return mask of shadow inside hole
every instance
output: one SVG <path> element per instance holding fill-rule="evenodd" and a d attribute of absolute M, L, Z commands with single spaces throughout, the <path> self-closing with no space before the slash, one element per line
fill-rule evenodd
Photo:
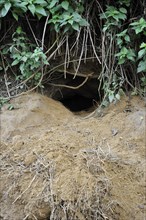
<path fill-rule="evenodd" d="M 63 105 L 71 111 L 76 112 L 85 110 L 83 111 L 86 111 L 92 107 L 95 106 L 95 102 L 94 102 L 93 98 L 89 98 L 79 95 L 74 95 L 74 96 L 60 100 Z"/>

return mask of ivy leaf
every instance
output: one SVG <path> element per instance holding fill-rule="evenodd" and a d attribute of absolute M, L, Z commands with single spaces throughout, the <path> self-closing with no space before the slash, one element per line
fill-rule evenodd
<path fill-rule="evenodd" d="M 120 8 L 119 11 L 125 14 L 127 13 L 127 10 L 124 8 Z"/>
<path fill-rule="evenodd" d="M 47 2 L 43 0 L 36 0 L 32 3 L 35 4 L 33 3 L 38 4 L 40 4 L 44 6 L 48 5 L 47 4 Z"/>
<path fill-rule="evenodd" d="M 72 25 L 74 21 L 72 20 L 68 20 L 68 23 Z"/>
<path fill-rule="evenodd" d="M 5 17 L 11 7 L 11 3 L 7 2 L 9 3 L 5 3 L 4 8 L 2 8 L 2 10 L 0 12 L 0 17 Z"/>
<path fill-rule="evenodd" d="M 79 24 L 77 23 L 73 23 L 72 26 L 73 29 L 77 31 L 79 31 Z"/>
<path fill-rule="evenodd" d="M 46 11 L 44 10 L 45 9 L 40 6 L 36 6 L 36 7 L 35 11 L 38 12 L 36 13 L 44 16 L 47 16 Z"/>
<path fill-rule="evenodd" d="M 118 64 L 121 65 L 125 63 L 125 58 L 119 58 Z"/>
<path fill-rule="evenodd" d="M 141 43 L 140 48 L 146 48 L 146 43 L 142 42 L 144 43 Z"/>
<path fill-rule="evenodd" d="M 130 38 L 129 35 L 125 35 L 125 38 L 124 36 L 125 41 L 130 42 Z"/>
<path fill-rule="evenodd" d="M 56 32 L 58 33 L 60 29 L 59 24 L 60 23 L 56 23 L 54 27 Z"/>
<path fill-rule="evenodd" d="M 89 24 L 85 19 L 81 19 L 81 21 L 79 23 L 80 26 L 89 26 Z"/>
<path fill-rule="evenodd" d="M 27 10 L 27 6 L 26 8 L 27 2 L 23 2 L 19 3 L 20 2 L 15 2 L 13 6 L 14 10 L 16 9 L 16 12 L 20 13 L 28 11 Z"/>
<path fill-rule="evenodd" d="M 65 33 L 69 31 L 70 29 L 70 25 L 67 24 L 65 27 L 63 32 Z M 68 23 L 70 23 L 69 21 Z"/>
<path fill-rule="evenodd" d="M 69 2 L 67 1 L 63 1 L 61 4 L 62 8 L 65 8 L 63 9 L 68 10 L 69 6 Z"/>
<path fill-rule="evenodd" d="M 138 59 L 140 59 L 145 55 L 146 51 L 145 47 L 144 49 L 140 50 L 138 53 Z"/>
<path fill-rule="evenodd" d="M 5 8 L 2 8 L 0 12 L 0 17 L 6 17 L 4 16 L 8 13 L 7 12 Z"/>
<path fill-rule="evenodd" d="M 135 33 L 138 34 L 141 32 L 142 32 L 142 28 L 140 27 L 138 27 L 135 29 Z M 134 29 L 134 28 L 133 27 L 133 29 Z"/>
<path fill-rule="evenodd" d="M 21 60 L 24 62 L 28 61 L 27 60 L 27 57 L 25 56 L 23 56 Z"/>
<path fill-rule="evenodd" d="M 8 12 L 11 7 L 11 3 L 7 2 L 7 4 L 6 2 L 4 6 L 6 10 Z"/>
<path fill-rule="evenodd" d="M 11 65 L 14 66 L 18 64 L 19 62 L 19 60 L 17 59 L 13 61 Z"/>
<path fill-rule="evenodd" d="M 35 8 L 34 4 L 30 4 L 29 6 L 28 4 L 28 8 L 34 17 L 35 12 Z"/>
<path fill-rule="evenodd" d="M 52 0 L 49 7 L 50 9 L 54 7 L 56 4 L 57 2 L 58 4 L 59 0 Z"/>
<path fill-rule="evenodd" d="M 137 69 L 137 73 L 142 72 L 146 72 L 146 61 L 140 61 L 140 62 Z"/>
<path fill-rule="evenodd" d="M 117 38 L 117 44 L 120 45 L 121 45 L 123 41 L 122 42 L 121 38 Z"/>

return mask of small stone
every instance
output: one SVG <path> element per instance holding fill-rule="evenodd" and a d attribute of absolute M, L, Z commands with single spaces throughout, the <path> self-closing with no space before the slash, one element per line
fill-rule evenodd
<path fill-rule="evenodd" d="M 144 209 L 145 207 L 145 206 L 141 204 L 139 205 L 138 206 L 139 209 Z"/>
<path fill-rule="evenodd" d="M 118 130 L 114 128 L 111 130 L 113 136 L 117 135 L 118 134 Z"/>

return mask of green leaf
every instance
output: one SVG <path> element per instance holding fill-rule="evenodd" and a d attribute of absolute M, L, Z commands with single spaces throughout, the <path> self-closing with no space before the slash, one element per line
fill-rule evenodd
<path fill-rule="evenodd" d="M 54 7 L 56 4 L 57 2 L 58 4 L 59 0 L 52 0 L 49 6 L 50 9 Z"/>
<path fill-rule="evenodd" d="M 16 33 L 20 35 L 22 33 L 22 29 L 21 26 L 18 26 L 16 30 Z"/>
<path fill-rule="evenodd" d="M 142 31 L 141 27 L 139 27 L 135 28 L 137 29 L 133 28 L 134 29 L 136 34 L 139 34 L 141 31 L 142 33 Z"/>
<path fill-rule="evenodd" d="M 121 38 L 117 38 L 117 44 L 120 45 L 121 45 L 123 41 L 122 42 Z"/>
<path fill-rule="evenodd" d="M 63 9 L 68 10 L 69 4 L 69 2 L 67 1 L 63 1 L 61 4 L 62 8 L 65 8 Z"/>
<path fill-rule="evenodd" d="M 13 6 L 14 10 L 15 10 L 20 13 L 28 11 L 27 10 L 27 6 L 26 8 L 27 2 L 23 2 L 19 3 L 16 2 L 16 4 L 15 2 Z"/>
<path fill-rule="evenodd" d="M 104 25 L 103 32 L 106 32 L 110 26 L 111 25 L 106 25 L 108 26 Z"/>
<path fill-rule="evenodd" d="M 8 12 L 11 7 L 11 3 L 10 2 L 6 2 L 8 3 L 5 3 L 4 8 L 5 6 L 6 11 Z"/>
<path fill-rule="evenodd" d="M 68 20 L 72 18 L 73 16 L 69 14 L 71 13 L 66 12 L 62 14 L 62 16 L 64 20 Z"/>
<path fill-rule="evenodd" d="M 60 23 L 56 23 L 54 27 L 56 32 L 58 33 L 60 29 L 59 24 Z"/>
<path fill-rule="evenodd" d="M 81 15 L 76 12 L 74 12 L 73 15 L 74 21 L 78 23 L 79 22 L 80 22 L 82 18 Z"/>
<path fill-rule="evenodd" d="M 146 61 L 144 60 L 145 61 L 140 61 L 140 62 L 137 69 L 137 73 L 142 72 L 146 72 Z"/>
<path fill-rule="evenodd" d="M 64 29 L 63 33 L 65 33 L 69 31 L 71 27 L 71 26 L 67 24 Z"/>
<path fill-rule="evenodd" d="M 77 31 L 79 31 L 79 24 L 77 23 L 73 23 L 72 28 Z"/>
<path fill-rule="evenodd" d="M 129 54 L 127 56 L 128 60 L 130 60 L 134 62 L 135 62 L 135 58 Z"/>
<path fill-rule="evenodd" d="M 14 109 L 14 107 L 11 103 L 8 107 L 8 111 L 9 109 L 10 111 Z"/>
<path fill-rule="evenodd" d="M 120 13 L 121 14 L 117 15 L 118 19 L 119 21 L 119 19 L 124 20 L 128 17 L 124 14 Z"/>
<path fill-rule="evenodd" d="M 72 20 L 68 20 L 68 23 L 72 25 L 74 21 Z"/>
<path fill-rule="evenodd" d="M 118 62 L 119 65 L 121 65 L 125 63 L 126 59 L 123 57 L 124 58 L 120 58 Z"/>
<path fill-rule="evenodd" d="M 99 14 L 101 20 L 102 19 L 106 19 L 107 18 L 105 14 L 106 13 L 101 13 L 103 14 Z"/>
<path fill-rule="evenodd" d="M 17 65 L 20 61 L 17 59 L 13 61 L 11 65 L 13 66 Z"/>
<path fill-rule="evenodd" d="M 136 34 L 138 34 L 142 32 L 146 33 L 145 32 L 146 26 L 146 20 L 143 18 L 141 18 L 141 19 L 137 21 L 130 24 L 130 26 L 134 26 L 131 28 L 134 29 Z"/>
<path fill-rule="evenodd" d="M 28 4 L 28 8 L 34 17 L 35 12 L 35 8 L 34 4 L 30 4 L 29 6 Z"/>
<path fill-rule="evenodd" d="M 61 23 L 60 26 L 61 27 L 67 24 L 69 22 L 65 21 Z"/>
<path fill-rule="evenodd" d="M 138 52 L 138 59 L 141 59 L 146 53 L 146 49 L 145 48 L 141 50 Z"/>
<path fill-rule="evenodd" d="M 23 56 L 21 60 L 24 62 L 28 61 L 27 60 L 27 57 L 25 56 Z"/>
<path fill-rule="evenodd" d="M 120 8 L 119 11 L 125 14 L 127 13 L 127 10 L 124 8 Z"/>
<path fill-rule="evenodd" d="M 140 78 L 141 82 L 141 86 L 145 87 L 146 85 L 146 77 L 142 77 Z"/>
<path fill-rule="evenodd" d="M 144 43 L 141 43 L 140 48 L 146 48 L 146 43 L 142 42 Z"/>
<path fill-rule="evenodd" d="M 2 8 L 1 12 L 0 10 L 0 17 L 5 17 L 8 12 L 5 8 Z"/>
<path fill-rule="evenodd" d="M 35 80 L 39 80 L 41 77 L 41 73 L 39 72 L 35 74 L 34 78 Z"/>
<path fill-rule="evenodd" d="M 46 11 L 44 10 L 45 9 L 40 6 L 36 6 L 36 10 L 35 8 L 36 13 L 44 16 L 47 16 Z"/>
<path fill-rule="evenodd" d="M 33 3 L 34 4 L 40 4 L 44 6 L 47 6 L 47 2 L 43 0 L 34 0 Z"/>
<path fill-rule="evenodd" d="M 80 26 L 89 26 L 89 24 L 85 19 L 81 19 L 79 23 Z"/>
<path fill-rule="evenodd" d="M 126 35 L 127 31 L 127 29 L 125 29 L 125 30 L 121 32 L 118 34 L 115 35 L 118 37 L 124 37 Z"/>
<path fill-rule="evenodd" d="M 126 42 L 130 42 L 130 39 L 129 35 L 125 35 L 125 37 L 124 38 Z"/>

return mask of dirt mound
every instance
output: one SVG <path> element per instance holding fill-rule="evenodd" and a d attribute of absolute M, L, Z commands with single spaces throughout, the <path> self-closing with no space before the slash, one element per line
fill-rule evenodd
<path fill-rule="evenodd" d="M 98 220 L 102 219 L 129 220 L 139 220 L 144 219 L 146 210 L 145 195 L 145 177 L 144 173 L 145 163 L 145 110 L 143 101 L 136 97 L 131 100 L 130 110 L 126 108 L 126 98 L 116 105 L 111 106 L 99 117 L 86 119 L 81 116 L 74 115 L 60 103 L 43 96 L 36 94 L 30 94 L 17 98 L 11 102 L 15 109 L 11 111 L 7 110 L 7 105 L 3 107 L 1 114 L 1 188 L 1 219 L 10 220 L 32 219 L 45 220 L 57 220 L 61 219 L 66 220 Z"/>
<path fill-rule="evenodd" d="M 13 111 L 9 111 L 8 108 L 9 104 L 5 105 L 2 110 L 1 120 L 2 128 L 2 138 L 7 139 L 7 141 L 10 137 L 14 137 L 16 133 L 16 135 L 21 134 L 22 136 L 23 132 L 26 139 L 26 136 L 38 135 L 41 131 L 42 134 L 42 130 L 48 128 L 48 127 L 53 128 L 51 127 L 57 126 L 63 123 L 67 123 L 70 118 L 72 117 L 72 113 L 68 110 L 59 102 L 55 101 L 52 99 L 46 97 L 39 94 L 34 93 L 34 94 L 23 95 L 23 96 L 17 98 L 12 101 L 11 100 L 11 105 L 14 109 Z"/>

